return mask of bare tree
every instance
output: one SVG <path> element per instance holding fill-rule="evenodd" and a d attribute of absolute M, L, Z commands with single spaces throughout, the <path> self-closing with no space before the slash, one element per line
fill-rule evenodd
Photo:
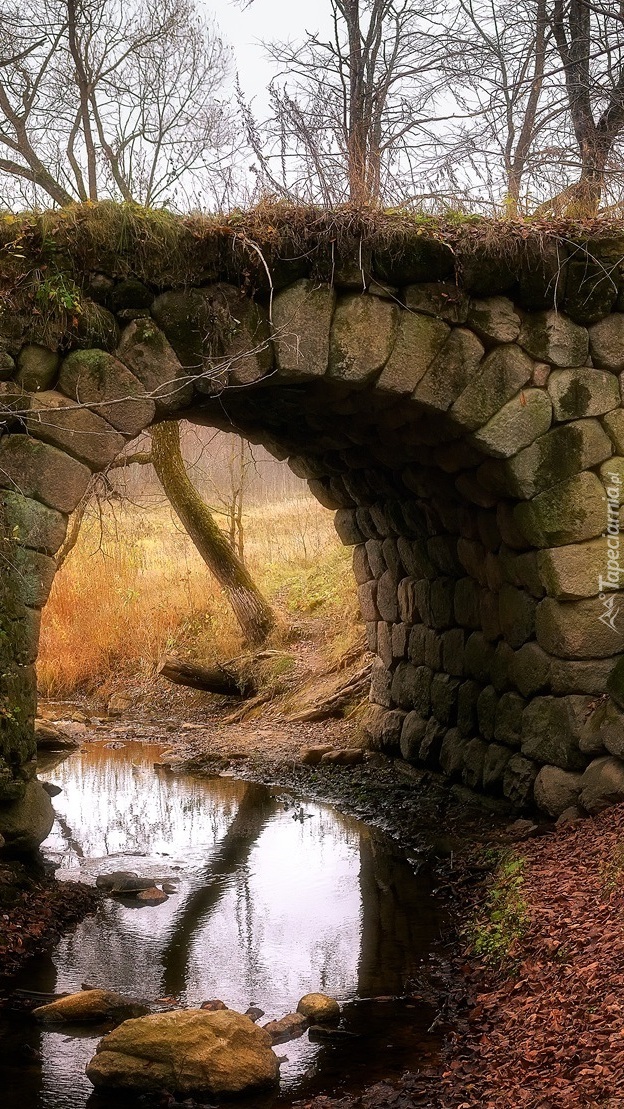
<path fill-rule="evenodd" d="M 222 190 L 226 145 L 232 133 L 230 108 L 218 96 L 229 66 L 229 53 L 212 26 L 199 13 L 192 0 L 164 0 L 153 6 L 142 0 L 27 0 L 6 8 L 0 19 L 0 172 L 5 178 L 5 198 L 15 199 L 15 182 L 21 183 L 23 199 L 64 204 L 107 197 L 150 205 L 182 203 L 198 181 L 205 188 Z"/>
<path fill-rule="evenodd" d="M 405 182 L 412 184 L 418 156 L 418 135 L 431 119 L 441 56 L 438 42 L 443 6 L 440 0 L 427 0 L 416 7 L 411 0 L 329 0 L 332 30 L 327 40 L 311 33 L 303 44 L 265 43 L 265 47 L 280 69 L 270 88 L 271 116 L 261 127 L 243 103 L 249 141 L 256 155 L 261 186 L 332 205 L 348 199 L 357 203 L 374 203 L 381 199 L 404 199 Z"/>

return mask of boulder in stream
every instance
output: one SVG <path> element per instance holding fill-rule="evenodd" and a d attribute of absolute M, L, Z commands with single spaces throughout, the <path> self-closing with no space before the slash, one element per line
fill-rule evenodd
<path fill-rule="evenodd" d="M 96 1088 L 113 1088 L 152 1093 L 166 1090 L 176 1096 L 231 1095 L 274 1086 L 279 1081 L 279 1062 L 272 1050 L 269 1035 L 245 1016 L 230 1010 L 211 1012 L 196 1010 L 177 1010 L 126 1021 L 100 1041 L 96 1054 L 86 1066 L 87 1077 Z"/>
<path fill-rule="evenodd" d="M 290 1013 L 280 1019 L 269 1022 L 263 1026 L 264 1030 L 269 1034 L 273 1045 L 290 1041 L 303 1035 L 307 1028 L 309 1023 L 306 1017 L 299 1013 Z"/>
<path fill-rule="evenodd" d="M 128 871 L 115 871 L 98 875 L 96 879 L 96 887 L 112 894 L 136 894 L 154 888 L 154 878 L 140 878 L 136 872 Z"/>
<path fill-rule="evenodd" d="M 57 999 L 33 1010 L 33 1015 L 36 1019 L 45 1023 L 92 1023 L 113 1021 L 118 1024 L 131 1018 L 138 1018 L 149 1013 L 149 1007 L 143 1003 L 128 998 L 109 990 L 95 988 L 81 991 Z"/>
<path fill-rule="evenodd" d="M 307 1018 L 308 1022 L 315 1024 L 337 1024 L 340 1019 L 340 1006 L 336 1000 L 322 993 L 310 993 L 302 997 L 297 1006 L 297 1012 Z"/>

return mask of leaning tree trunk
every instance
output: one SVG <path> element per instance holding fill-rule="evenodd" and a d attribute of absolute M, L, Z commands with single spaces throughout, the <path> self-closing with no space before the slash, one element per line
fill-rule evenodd
<path fill-rule="evenodd" d="M 274 614 L 242 562 L 237 557 L 187 475 L 180 447 L 179 425 L 175 422 L 163 422 L 151 428 L 152 446 L 152 463 L 169 501 L 204 561 L 226 593 L 244 635 L 252 645 L 264 642 L 275 623 Z"/>

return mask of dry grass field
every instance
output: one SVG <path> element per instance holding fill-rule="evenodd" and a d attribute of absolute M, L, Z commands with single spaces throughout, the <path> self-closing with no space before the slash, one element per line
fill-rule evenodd
<path fill-rule="evenodd" d="M 102 515 L 94 509 L 85 518 L 78 543 L 59 572 L 43 614 L 38 674 L 40 694 L 47 698 L 68 698 L 80 694 L 92 694 L 150 678 L 165 654 L 185 654 L 199 661 L 231 658 L 242 651 L 239 630 L 223 594 L 163 499 L 150 497 L 142 506 L 125 501 L 108 506 Z M 340 545 L 333 527 L 332 514 L 320 506 L 306 490 L 292 497 L 249 507 L 244 516 L 245 560 L 255 580 L 278 612 L 278 628 L 274 637 L 275 646 L 286 643 L 293 623 L 313 616 L 318 636 L 325 642 L 327 661 L 349 647 L 357 633 L 355 588 L 350 570 L 350 552 Z"/>

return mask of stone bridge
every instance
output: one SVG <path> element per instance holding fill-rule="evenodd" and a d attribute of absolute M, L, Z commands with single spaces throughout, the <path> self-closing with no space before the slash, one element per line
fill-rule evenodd
<path fill-rule="evenodd" d="M 0 483 L 4 522 L 0 648 L 0 827 L 9 841 L 29 821 L 35 839 L 47 823 L 34 763 L 35 672 L 39 619 L 54 577 L 56 551 L 92 473 L 108 466 L 130 440 L 156 421 L 179 418 L 239 432 L 287 462 L 334 515 L 340 539 L 353 548 L 353 567 L 374 664 L 366 729 L 371 746 L 527 808 L 534 803 L 554 816 L 578 802 L 589 812 L 624 796 L 624 611 L 620 611 L 620 505 L 624 500 L 624 414 L 620 392 L 624 367 L 624 240 L 608 234 L 585 238 L 561 232 L 493 253 L 487 235 L 462 252 L 436 231 L 414 227 L 381 244 L 364 233 L 320 238 L 298 254 L 224 228 L 210 231 L 210 266 L 195 253 L 176 280 L 146 261 L 140 238 L 100 261 L 60 246 L 52 281 L 38 268 L 46 239 L 29 244 L 28 273 L 38 275 L 32 311 L 6 293 L 0 328 Z M 60 276 L 81 298 L 54 318 L 36 307 L 40 288 L 58 289 Z"/>

